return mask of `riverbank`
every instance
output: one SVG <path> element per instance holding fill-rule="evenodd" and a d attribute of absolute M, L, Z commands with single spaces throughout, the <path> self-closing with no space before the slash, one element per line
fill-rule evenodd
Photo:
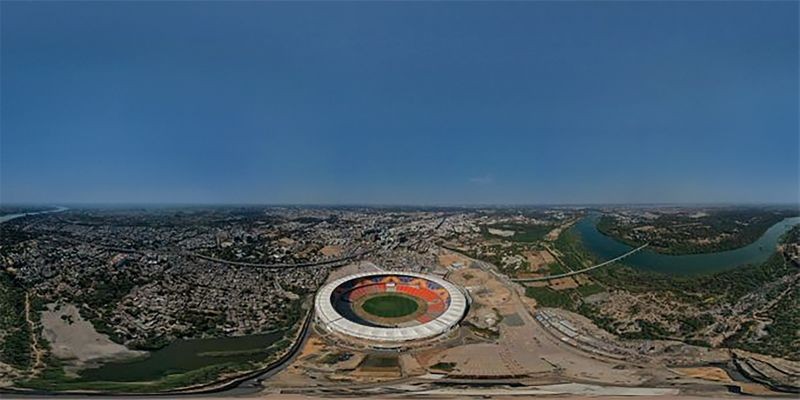
<path fill-rule="evenodd" d="M 305 317 L 290 329 L 269 334 L 217 339 L 200 339 L 195 341 L 212 340 L 221 340 L 226 341 L 249 340 L 254 337 L 275 334 L 277 339 L 268 346 L 251 351 L 213 352 L 195 353 L 195 356 L 207 356 L 217 359 L 227 357 L 247 357 L 255 355 L 263 355 L 262 361 L 258 362 L 251 361 L 218 363 L 180 373 L 176 371 L 166 373 L 154 380 L 128 381 L 87 380 L 83 377 L 76 378 L 65 375 L 60 363 L 56 362 L 48 366 L 39 377 L 22 383 L 22 386 L 0 389 L 0 393 L 35 396 L 73 395 L 78 396 L 100 395 L 121 396 L 164 396 L 195 395 L 228 392 L 242 394 L 255 392 L 251 381 L 273 374 L 287 365 L 306 338 L 312 313 L 307 311 Z M 124 377 L 128 377 L 129 366 L 138 363 L 153 363 L 152 355 L 129 362 L 112 363 Z M 162 356 L 154 362 L 169 361 Z M 239 389 L 244 385 L 247 389 Z"/>
<path fill-rule="evenodd" d="M 623 338 L 676 340 L 701 346 L 738 348 L 795 360 L 800 357 L 792 343 L 796 335 L 796 322 L 799 317 L 800 300 L 793 289 L 800 278 L 800 270 L 773 248 L 767 260 L 758 264 L 741 266 L 707 274 L 667 274 L 625 265 L 627 260 L 591 271 L 586 275 L 603 289 L 586 295 L 580 292 L 550 291 L 535 297 L 550 301 L 553 305 L 577 312 L 592 319 L 598 326 Z M 576 231 L 567 231 L 558 240 L 559 250 L 576 252 L 590 259 L 599 259 L 587 249 Z"/>
<path fill-rule="evenodd" d="M 800 224 L 800 217 L 791 217 L 783 220 L 773 225 L 760 237 L 754 242 L 746 246 L 733 250 L 711 253 L 684 255 L 670 255 L 658 253 L 649 249 L 645 249 L 621 261 L 622 264 L 638 269 L 643 270 L 676 275 L 688 275 L 707 274 L 729 270 L 746 265 L 757 265 L 763 263 L 773 254 L 782 235 L 790 230 L 792 226 Z M 597 228 L 597 224 L 600 214 L 593 214 L 578 221 L 571 230 L 576 233 L 585 248 L 598 259 L 603 260 L 612 258 L 631 251 L 634 247 L 616 240 L 600 232 Z"/>
<path fill-rule="evenodd" d="M 25 212 L 21 213 L 8 214 L 0 216 L 0 223 L 4 223 L 18 218 L 37 215 L 44 214 L 61 212 L 69 209 L 65 207 L 58 206 L 53 209 L 50 209 L 42 211 Z"/>

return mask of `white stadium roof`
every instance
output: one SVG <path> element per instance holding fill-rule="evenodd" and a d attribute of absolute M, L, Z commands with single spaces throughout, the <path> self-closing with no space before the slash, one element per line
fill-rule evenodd
<path fill-rule="evenodd" d="M 384 271 L 354 274 L 341 278 L 327 284 L 320 289 L 315 298 L 315 309 L 317 321 L 324 326 L 327 330 L 362 339 L 379 342 L 391 342 L 396 343 L 430 338 L 448 331 L 460 321 L 466 312 L 467 300 L 463 293 L 454 285 L 438 277 L 412 272 Z M 337 312 L 331 303 L 331 298 L 334 290 L 341 285 L 351 280 L 375 276 L 385 276 L 387 275 L 410 276 L 425 279 L 436 283 L 448 290 L 450 297 L 450 304 L 443 314 L 431 321 L 416 326 L 392 328 L 374 327 L 359 324 L 347 319 Z"/>

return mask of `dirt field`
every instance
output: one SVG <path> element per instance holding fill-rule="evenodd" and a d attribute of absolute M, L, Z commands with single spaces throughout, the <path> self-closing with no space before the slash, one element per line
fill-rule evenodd
<path fill-rule="evenodd" d="M 467 266 L 470 260 L 464 257 L 459 254 L 446 250 L 442 250 L 442 252 L 438 256 L 438 262 L 440 266 L 444 267 L 448 267 L 454 263 L 461 263 Z"/>
<path fill-rule="evenodd" d="M 58 310 L 54 304 L 48 304 L 48 311 L 43 311 L 41 317 L 43 328 L 42 332 L 45 339 L 51 344 L 52 354 L 61 359 L 71 363 L 72 370 L 90 365 L 102 360 L 130 358 L 145 354 L 144 352 L 132 351 L 121 345 L 113 342 L 105 335 L 98 333 L 90 323 L 82 318 L 74 304 L 64 304 Z"/>
<path fill-rule="evenodd" d="M 327 245 L 320 249 L 320 253 L 324 255 L 325 256 L 337 256 L 341 255 L 342 251 L 341 247 L 339 246 L 335 246 Z"/>
<path fill-rule="evenodd" d="M 549 281 L 549 287 L 554 290 L 558 290 L 573 289 L 579 286 L 577 282 L 571 277 L 564 278 L 554 279 Z"/>
<path fill-rule="evenodd" d="M 306 393 L 312 397 L 318 394 L 345 398 L 351 394 L 402 397 L 411 397 L 424 395 L 457 398 L 488 396 L 495 398 L 538 395 L 577 397 L 634 396 L 638 398 L 679 398 L 686 387 L 697 388 L 718 397 L 729 395 L 726 386 L 732 382 L 722 369 L 714 368 L 666 368 L 666 362 L 646 363 L 639 360 L 611 358 L 577 347 L 561 334 L 548 328 L 534 318 L 537 308 L 533 300 L 524 296 L 524 287 L 494 273 L 487 263 L 452 254 L 442 253 L 438 262 L 446 267 L 455 262 L 461 262 L 468 267 L 451 271 L 448 277 L 450 281 L 467 289 L 473 301 L 469 314 L 456 335 L 440 345 L 408 351 L 400 357 L 400 368 L 376 368 L 366 365 L 363 357 L 370 352 L 353 352 L 358 355 L 344 363 L 325 365 L 310 359 L 304 363 L 303 358 L 338 350 L 333 343 L 325 344 L 328 339 L 311 340 L 303 351 L 303 355 L 288 369 L 272 378 L 268 385 Z M 497 387 L 444 388 L 440 387 L 422 388 L 446 375 L 451 378 L 476 379 L 514 377 L 529 386 L 517 388 Z M 429 369 L 437 363 L 452 363 L 452 369 Z M 769 393 L 755 385 L 748 391 L 760 395 Z M 697 356 L 687 353 L 686 358 L 705 359 L 711 355 Z M 575 321 L 566 318 L 576 327 L 591 321 Z M 596 335 L 600 343 L 614 338 Z M 577 286 L 577 282 L 570 280 L 561 286 Z M 496 321 L 488 323 L 489 317 L 496 317 Z M 672 359 L 675 354 L 664 354 Z"/>
<path fill-rule="evenodd" d="M 454 371 L 449 374 L 455 376 L 483 376 L 487 377 L 496 376 L 507 376 L 514 375 L 516 372 L 509 367 L 507 362 L 501 355 L 501 346 L 493 343 L 483 343 L 454 347 L 444 351 L 431 361 L 431 365 L 441 362 L 444 363 L 454 363 L 456 366 Z"/>
<path fill-rule="evenodd" d="M 533 272 L 537 271 L 551 263 L 556 262 L 555 258 L 546 250 L 541 250 L 537 251 L 533 251 L 524 253 L 528 262 L 530 266 L 530 271 Z"/>
<path fill-rule="evenodd" d="M 491 277 L 489 273 L 480 269 L 474 268 L 465 268 L 454 272 L 448 277 L 452 282 L 468 289 L 475 302 L 486 306 L 500 309 L 501 311 L 508 302 L 511 296 L 510 291 L 501 283 Z"/>
<path fill-rule="evenodd" d="M 720 382 L 734 382 L 730 377 L 723 369 L 715 367 L 695 367 L 693 368 L 675 368 L 676 371 L 684 375 L 689 377 Z"/>

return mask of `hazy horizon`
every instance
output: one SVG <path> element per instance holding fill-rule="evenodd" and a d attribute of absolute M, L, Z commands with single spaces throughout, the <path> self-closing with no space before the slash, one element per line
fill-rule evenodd
<path fill-rule="evenodd" d="M 452 206 L 798 204 L 800 193 L 798 2 L 703 2 L 341 3 L 3 2 L 0 24 L 0 204 Z"/>
<path fill-rule="evenodd" d="M 68 209 L 97 208 L 115 208 L 119 209 L 130 208 L 188 208 L 219 207 L 223 208 L 250 207 L 281 207 L 338 208 L 356 208 L 360 207 L 369 208 L 463 208 L 467 209 L 478 208 L 585 208 L 618 207 L 645 208 L 649 207 L 678 208 L 716 208 L 739 207 L 743 208 L 752 207 L 794 207 L 800 209 L 800 205 L 796 202 L 750 202 L 729 203 L 721 202 L 695 203 L 563 203 L 454 203 L 353 203 L 168 203 L 150 202 L 136 203 L 114 202 L 24 202 L 20 203 L 2 203 L 0 206 L 15 207 L 33 206 L 38 207 L 64 207 Z"/>

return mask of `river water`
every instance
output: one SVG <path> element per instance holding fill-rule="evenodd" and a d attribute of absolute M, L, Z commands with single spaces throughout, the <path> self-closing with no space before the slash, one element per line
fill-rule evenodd
<path fill-rule="evenodd" d="M 239 363 L 249 361 L 261 361 L 268 355 L 264 352 L 274 343 L 284 337 L 286 331 L 276 331 L 271 333 L 232 337 L 211 338 L 205 339 L 177 340 L 158 350 L 151 352 L 143 358 L 127 361 L 120 361 L 107 363 L 97 368 L 80 371 L 81 380 L 94 381 L 130 382 L 156 380 L 172 373 L 181 373 L 213 365 L 228 363 Z"/>
<path fill-rule="evenodd" d="M 227 337 L 203 339 L 177 340 L 162 348 L 148 353 L 146 356 L 132 360 L 114 361 L 102 364 L 101 366 L 80 371 L 80 379 L 89 381 L 131 382 L 155 380 L 172 373 L 181 373 L 209 366 L 227 363 L 256 362 L 262 361 L 267 355 L 266 350 L 273 344 L 283 338 L 286 332 L 282 330 L 276 332 L 235 337 Z M 12 214 L 0 216 L 0 223 L 27 216 L 65 211 L 66 207 L 58 207 L 51 210 Z"/>
<path fill-rule="evenodd" d="M 18 218 L 27 216 L 31 216 L 41 214 L 60 212 L 68 209 L 64 207 L 56 207 L 55 209 L 42 211 L 25 213 L 11 214 L 0 216 L 0 223 L 2 223 Z"/>
<path fill-rule="evenodd" d="M 664 273 L 684 275 L 712 273 L 727 270 L 748 264 L 758 264 L 763 262 L 774 252 L 780 236 L 787 232 L 791 227 L 800 223 L 800 217 L 791 217 L 777 223 L 771 227 L 755 242 L 743 247 L 733 250 L 711 253 L 684 255 L 671 255 L 661 254 L 646 248 L 620 261 L 624 264 L 636 268 Z M 577 233 L 586 248 L 600 260 L 610 259 L 630 251 L 632 247 L 603 234 L 597 230 L 596 225 L 599 219 L 600 214 L 594 214 L 580 220 L 572 230 Z"/>

